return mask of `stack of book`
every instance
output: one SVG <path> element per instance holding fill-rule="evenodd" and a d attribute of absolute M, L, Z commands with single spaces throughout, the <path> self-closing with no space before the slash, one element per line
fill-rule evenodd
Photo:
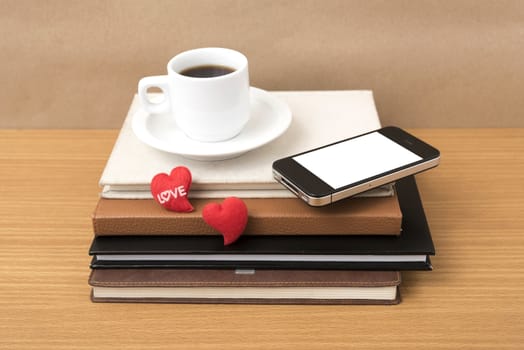
<path fill-rule="evenodd" d="M 368 304 L 394 304 L 400 301 L 401 270 L 431 270 L 430 256 L 434 254 L 434 248 L 414 176 L 361 195 L 323 207 L 310 207 L 272 179 L 271 164 L 276 159 L 379 128 L 380 124 L 371 91 L 325 91 L 320 92 L 272 92 L 272 96 L 287 104 L 294 118 L 288 130 L 273 142 L 232 159 L 211 161 L 194 160 L 159 150 L 142 143 L 132 131 L 132 118 L 141 107 L 135 97 L 101 178 L 102 193 L 92 218 L 94 237 L 89 253 L 93 256 L 89 281 L 92 288 L 91 299 L 96 302 L 265 303 Z M 151 180 L 155 174 L 168 171 L 177 166 L 187 166 L 194 176 L 189 199 L 196 210 L 190 213 L 177 213 L 166 210 L 153 200 L 149 188 Z M 208 202 L 219 202 L 230 195 L 243 198 L 248 210 L 248 222 L 244 234 L 233 244 L 224 246 L 223 237 L 202 220 L 202 209 Z"/>

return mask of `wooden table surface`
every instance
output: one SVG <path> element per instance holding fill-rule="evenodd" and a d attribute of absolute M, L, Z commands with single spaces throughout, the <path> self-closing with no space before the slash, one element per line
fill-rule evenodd
<path fill-rule="evenodd" d="M 433 272 L 403 272 L 402 303 L 396 306 L 319 306 L 96 304 L 90 302 L 87 282 L 90 259 L 87 254 L 92 236 L 90 217 L 98 197 L 98 180 L 117 135 L 117 130 L 3 130 L 0 135 L 0 349 L 64 349 L 147 349 L 170 348 L 197 349 L 306 349 L 369 348 L 436 349 L 445 348 L 504 349 L 524 347 L 524 129 L 413 129 L 412 132 L 438 147 L 442 154 L 441 166 L 417 177 L 437 252 L 433 260 Z"/>

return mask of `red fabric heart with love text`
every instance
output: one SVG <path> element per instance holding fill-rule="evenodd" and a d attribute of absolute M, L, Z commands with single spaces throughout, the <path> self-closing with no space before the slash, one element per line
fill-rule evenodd
<path fill-rule="evenodd" d="M 236 241 L 243 232 L 247 224 L 248 218 L 248 211 L 244 201 L 236 197 L 227 197 L 221 204 L 217 203 L 209 203 L 204 206 L 202 213 L 203 218 L 206 223 L 221 233 L 224 238 L 224 245 L 228 245 Z"/>
<path fill-rule="evenodd" d="M 160 205 L 169 210 L 179 212 L 192 212 L 194 209 L 188 199 L 188 195 L 192 181 L 192 175 L 188 168 L 181 166 L 173 168 L 170 174 L 160 173 L 154 176 L 151 182 L 151 192 L 154 198 Z"/>

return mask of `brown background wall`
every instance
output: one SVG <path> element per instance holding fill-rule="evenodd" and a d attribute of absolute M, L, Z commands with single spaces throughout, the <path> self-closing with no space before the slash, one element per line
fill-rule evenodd
<path fill-rule="evenodd" d="M 383 124 L 396 124 L 403 127 L 524 126 L 524 1 L 451 0 L 447 1 L 372 1 L 298 0 L 290 1 L 244 0 L 150 1 L 136 0 L 78 1 L 0 0 L 0 128 L 120 128 L 140 76 L 164 74 L 167 60 L 182 50 L 205 46 L 221 46 L 235 48 L 245 53 L 250 60 L 252 86 L 272 90 L 373 89 Z"/>

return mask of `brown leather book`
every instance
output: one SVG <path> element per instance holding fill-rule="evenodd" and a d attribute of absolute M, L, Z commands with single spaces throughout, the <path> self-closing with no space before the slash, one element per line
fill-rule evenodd
<path fill-rule="evenodd" d="M 362 234 L 367 235 L 400 235 L 402 215 L 396 194 L 389 197 L 359 197 L 337 202 L 325 207 L 311 207 L 296 198 L 270 198 L 244 199 L 248 209 L 248 221 L 244 235 L 317 235 L 321 234 L 340 235 Z M 120 235 L 212 235 L 217 234 L 215 230 L 206 224 L 202 218 L 202 209 L 208 202 L 221 202 L 223 199 L 193 199 L 191 202 L 195 209 L 192 213 L 179 213 L 166 210 L 151 199 L 107 199 L 101 198 L 94 212 L 92 219 L 95 236 Z"/>
<path fill-rule="evenodd" d="M 91 299 L 95 302 L 204 303 L 298 304 L 396 304 L 400 302 L 399 287 L 401 280 L 400 272 L 394 271 L 309 270 L 258 270 L 194 269 L 93 269 L 89 278 L 89 283 L 92 287 Z"/>

